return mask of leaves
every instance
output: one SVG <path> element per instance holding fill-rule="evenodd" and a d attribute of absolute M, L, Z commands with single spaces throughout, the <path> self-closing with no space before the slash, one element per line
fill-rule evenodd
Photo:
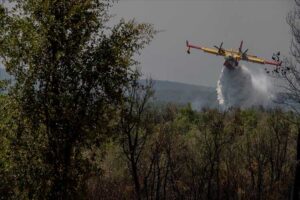
<path fill-rule="evenodd" d="M 55 199 L 70 198 L 81 190 L 80 184 L 82 179 L 93 169 L 97 170 L 83 153 L 96 146 L 100 148 L 103 141 L 112 136 L 111 130 L 118 119 L 118 109 L 126 98 L 125 89 L 140 76 L 132 69 L 138 64 L 133 58 L 152 39 L 155 32 L 152 25 L 138 23 L 133 20 L 128 22 L 122 21 L 111 28 L 106 24 L 109 19 L 108 9 L 112 1 L 89 0 L 71 1 L 57 0 L 53 1 L 29 0 L 23 1 L 15 0 L 15 8 L 11 11 L 6 11 L 1 5 L 0 14 L 1 19 L 0 36 L 0 55 L 7 70 L 16 79 L 9 91 L 9 96 L 14 103 L 14 107 L 19 113 L 14 116 L 16 121 L 14 137 L 16 149 L 12 150 L 17 154 L 13 157 L 17 164 L 17 170 L 20 174 L 17 179 L 20 192 L 26 196 L 25 184 L 30 188 L 27 195 L 30 199 L 42 194 Z M 24 161 L 29 163 L 28 167 L 24 167 L 23 157 L 27 157 Z"/>

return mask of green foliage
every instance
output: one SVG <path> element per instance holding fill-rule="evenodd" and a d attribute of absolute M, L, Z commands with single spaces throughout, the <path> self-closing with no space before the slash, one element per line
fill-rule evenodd
<path fill-rule="evenodd" d="M 300 120 L 297 115 L 279 110 L 250 109 L 246 110 L 235 109 L 224 111 L 206 109 L 200 112 L 192 110 L 191 105 L 180 107 L 173 105 L 159 106 L 150 104 L 149 100 L 153 93 L 151 84 L 145 86 L 139 85 L 138 79 L 141 74 L 135 67 L 138 63 L 134 58 L 150 41 L 156 32 L 151 25 L 122 20 L 114 26 L 108 26 L 110 17 L 108 11 L 113 1 L 87 0 L 70 1 L 58 0 L 16 0 L 14 9 L 8 10 L 0 6 L 0 52 L 1 60 L 10 74 L 14 76 L 16 82 L 9 87 L 8 82 L 0 81 L 0 89 L 9 88 L 8 93 L 0 94 L 0 199 L 246 199 L 289 199 L 293 178 L 290 173 L 295 167 L 294 158 L 298 127 L 294 122 Z"/>
<path fill-rule="evenodd" d="M 10 157 L 16 165 L 15 171 L 17 186 L 15 193 L 17 197 L 33 199 L 47 198 L 52 199 L 66 199 L 81 198 L 79 194 L 84 186 L 84 180 L 88 178 L 90 174 L 99 174 L 99 168 L 92 160 L 91 156 L 96 148 L 100 148 L 105 139 L 113 135 L 111 131 L 117 122 L 118 109 L 126 99 L 126 88 L 131 82 L 136 80 L 140 75 L 133 67 L 139 63 L 132 58 L 144 47 L 149 43 L 155 33 L 152 25 L 122 20 L 114 26 L 109 27 L 107 23 L 109 19 L 108 8 L 112 5 L 112 1 L 88 0 L 73 1 L 55 0 L 29 0 L 23 1 L 15 0 L 15 7 L 11 10 L 5 10 L 1 5 L 0 14 L 1 19 L 0 36 L 0 55 L 7 70 L 15 79 L 15 83 L 9 91 L 9 97 L 14 104 L 12 109 L 14 113 L 10 122 L 14 128 L 9 139 L 12 143 L 11 148 L 14 155 Z"/>
<path fill-rule="evenodd" d="M 148 112 L 155 113 L 151 131 L 142 150 L 142 155 L 137 166 L 140 194 L 141 198 L 176 199 L 285 199 L 289 198 L 293 181 L 292 171 L 295 167 L 294 163 L 297 129 L 296 125 L 292 122 L 296 116 L 279 110 L 272 110 L 268 111 L 251 109 L 247 110 L 234 109 L 229 111 L 221 112 L 217 110 L 206 110 L 199 112 L 190 110 L 188 106 L 181 109 L 172 106 L 167 107 L 152 107 L 152 111 L 147 111 L 141 114 L 146 116 Z M 123 170 L 123 175 L 119 175 L 119 182 L 114 183 L 116 188 L 126 191 L 120 198 L 129 199 L 136 195 L 134 181 L 128 182 L 129 177 L 133 180 L 131 166 L 127 162 L 127 172 Z M 123 154 L 119 152 L 116 160 L 109 165 L 119 173 L 119 159 L 123 157 L 125 161 L 128 154 Z M 139 123 L 139 128 L 150 126 L 148 122 Z M 109 181 L 114 175 L 106 177 Z M 102 199 L 110 199 L 104 195 Z"/>

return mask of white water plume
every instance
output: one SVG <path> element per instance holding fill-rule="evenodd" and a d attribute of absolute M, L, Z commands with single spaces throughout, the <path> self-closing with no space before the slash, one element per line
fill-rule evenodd
<path fill-rule="evenodd" d="M 272 89 L 269 78 L 263 73 L 257 74 L 251 73 L 246 66 L 240 66 L 233 70 L 223 67 L 217 86 L 218 101 L 221 107 L 226 109 L 232 107 L 239 107 L 243 108 L 259 106 L 269 107 L 272 106 L 272 97 L 273 99 Z"/>

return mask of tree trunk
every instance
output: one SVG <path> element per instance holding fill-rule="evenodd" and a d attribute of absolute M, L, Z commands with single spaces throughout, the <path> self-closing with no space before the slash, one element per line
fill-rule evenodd
<path fill-rule="evenodd" d="M 136 199 L 140 200 L 141 198 L 141 190 L 139 178 L 138 174 L 138 170 L 136 165 L 133 159 L 131 159 L 131 163 L 132 173 L 133 179 L 135 186 Z"/>

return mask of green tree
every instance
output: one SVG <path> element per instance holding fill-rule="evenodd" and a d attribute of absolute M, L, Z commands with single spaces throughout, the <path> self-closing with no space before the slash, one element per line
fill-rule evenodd
<path fill-rule="evenodd" d="M 12 87 L 9 94 L 18 110 L 16 128 L 19 141 L 19 147 L 29 147 L 22 150 L 22 156 L 26 157 L 33 147 L 27 146 L 35 144 L 27 142 L 37 140 L 35 153 L 28 161 L 33 165 L 44 166 L 43 170 L 35 171 L 36 168 L 25 171 L 19 181 L 24 182 L 34 182 L 43 188 L 43 195 L 50 199 L 73 199 L 80 190 L 80 184 L 92 169 L 88 154 L 84 156 L 89 149 L 101 146 L 101 142 L 110 134 L 114 124 L 116 112 L 121 102 L 126 100 L 124 93 L 125 89 L 132 81 L 137 79 L 140 75 L 131 67 L 139 63 L 133 58 L 145 45 L 149 43 L 155 33 L 151 24 L 138 24 L 133 20 L 127 22 L 123 20 L 113 27 L 109 27 L 107 22 L 111 19 L 108 10 L 113 2 L 109 0 L 73 0 L 69 1 L 61 0 L 14 0 L 15 7 L 11 10 L 0 7 L 0 56 L 8 72 L 15 77 L 15 83 Z M 24 198 L 39 198 L 35 195 L 42 192 L 36 186 L 17 189 L 23 192 Z M 34 164 L 32 157 L 37 159 Z"/>

